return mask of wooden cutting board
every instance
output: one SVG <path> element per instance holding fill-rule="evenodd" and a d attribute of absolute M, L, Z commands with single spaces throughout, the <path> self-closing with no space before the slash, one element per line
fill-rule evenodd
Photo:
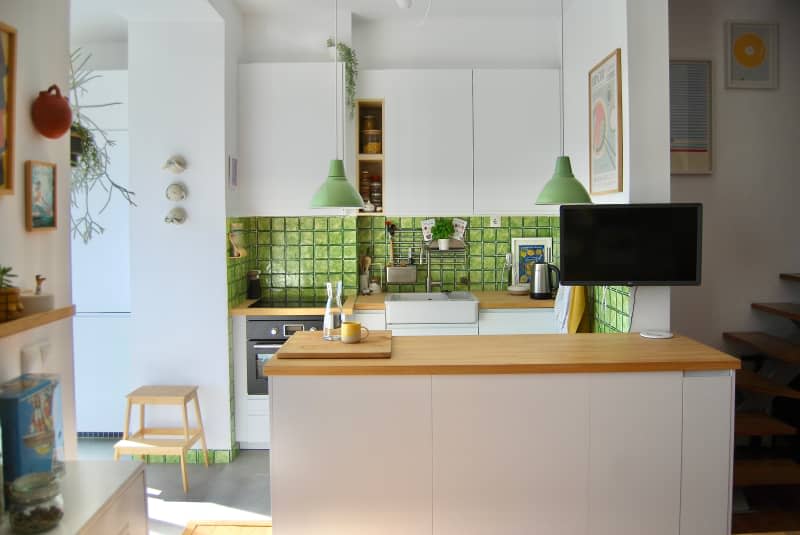
<path fill-rule="evenodd" d="M 341 342 L 323 340 L 321 331 L 307 332 L 297 332 L 288 339 L 276 354 L 276 358 L 287 359 L 340 359 L 363 358 L 391 358 L 392 331 L 371 331 L 367 339 L 355 344 L 345 344 Z"/>

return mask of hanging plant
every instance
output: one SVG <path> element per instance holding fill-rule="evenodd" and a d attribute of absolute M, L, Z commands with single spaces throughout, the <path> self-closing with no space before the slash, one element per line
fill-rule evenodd
<path fill-rule="evenodd" d="M 71 53 L 70 87 L 73 122 L 71 126 L 71 162 L 72 168 L 71 191 L 71 227 L 73 236 L 79 236 L 87 244 L 96 233 L 102 234 L 105 229 L 94 218 L 104 211 L 109 204 L 115 191 L 131 205 L 136 206 L 133 200 L 134 193 L 112 179 L 108 172 L 110 160 L 109 153 L 115 142 L 109 137 L 108 133 L 86 114 L 84 110 L 120 105 L 120 102 L 86 105 L 81 105 L 80 100 L 86 93 L 85 85 L 92 80 L 101 77 L 85 67 L 92 55 L 82 53 L 80 48 Z M 102 188 L 107 194 L 105 202 L 98 211 L 90 205 L 90 193 L 97 187 Z"/>
<path fill-rule="evenodd" d="M 340 41 L 336 47 L 338 54 L 338 60 L 344 64 L 345 68 L 345 92 L 346 102 L 349 112 L 349 116 L 352 120 L 354 116 L 357 85 L 358 73 L 358 60 L 355 50 Z M 326 43 L 329 50 L 334 48 L 335 44 L 333 37 L 329 37 Z"/>

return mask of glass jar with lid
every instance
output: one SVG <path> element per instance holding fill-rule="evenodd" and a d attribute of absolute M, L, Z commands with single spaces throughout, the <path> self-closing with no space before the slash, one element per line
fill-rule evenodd
<path fill-rule="evenodd" d="M 367 114 L 363 115 L 361 123 L 361 130 L 377 130 L 376 116 L 371 114 Z"/>
<path fill-rule="evenodd" d="M 18 478 L 11 485 L 9 491 L 9 502 L 8 506 L 10 526 L 13 533 L 26 534 L 35 534 L 45 532 L 55 527 L 61 520 L 64 514 L 64 503 L 57 477 L 52 472 L 34 472 Z"/>
<path fill-rule="evenodd" d="M 382 151 L 381 134 L 381 130 L 364 130 L 361 132 L 362 142 L 362 154 L 380 154 Z"/>

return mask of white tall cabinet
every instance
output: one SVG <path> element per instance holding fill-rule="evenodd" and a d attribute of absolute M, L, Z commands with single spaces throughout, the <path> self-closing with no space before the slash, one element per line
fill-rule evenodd
<path fill-rule="evenodd" d="M 552 175 L 556 157 L 561 154 L 560 143 L 561 125 L 560 121 L 559 78 L 557 69 L 493 70 L 474 70 L 473 78 L 474 100 L 473 104 L 474 124 L 474 214 L 490 214 L 557 213 L 557 207 L 536 206 L 534 202 L 537 194 Z"/>
<path fill-rule="evenodd" d="M 469 214 L 473 212 L 472 184 L 473 180 L 472 153 L 472 71 L 460 69 L 446 70 L 383 70 L 362 72 L 359 79 L 358 98 L 373 99 L 384 99 L 385 120 L 383 133 L 384 161 L 384 212 L 392 214 L 415 215 L 440 215 Z"/>
<path fill-rule="evenodd" d="M 333 65 L 329 63 L 259 63 L 239 65 L 239 103 L 240 155 L 238 163 L 238 188 L 230 193 L 232 199 L 230 216 L 252 216 L 256 215 L 285 216 L 340 214 L 341 210 L 323 210 L 310 208 L 311 196 L 326 178 L 328 161 L 334 157 L 336 145 L 335 112 L 335 90 Z M 352 179 L 353 170 L 351 165 L 348 169 Z M 345 148 L 345 155 L 352 151 Z"/>

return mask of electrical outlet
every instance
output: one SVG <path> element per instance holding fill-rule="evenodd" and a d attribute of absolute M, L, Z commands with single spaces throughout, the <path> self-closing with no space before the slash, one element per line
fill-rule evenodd
<path fill-rule="evenodd" d="M 490 227 L 495 228 L 501 227 L 501 216 L 491 216 L 490 219 Z"/>

